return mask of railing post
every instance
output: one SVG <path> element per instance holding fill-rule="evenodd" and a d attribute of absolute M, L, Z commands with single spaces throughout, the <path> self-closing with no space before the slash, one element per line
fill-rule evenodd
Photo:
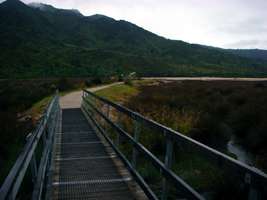
<path fill-rule="evenodd" d="M 110 107 L 109 104 L 106 104 L 106 110 L 107 108 L 106 113 L 106 117 L 109 118 L 110 111 Z"/>
<path fill-rule="evenodd" d="M 45 130 L 46 128 L 47 138 L 49 138 L 50 139 L 52 135 L 52 131 L 51 124 L 49 123 L 53 123 L 52 114 L 53 116 L 52 112 L 50 116 L 46 116 L 46 122 L 45 127 L 46 125 Z"/>
<path fill-rule="evenodd" d="M 248 195 L 248 200 L 258 200 L 260 199 L 259 194 L 259 192 L 251 186 L 251 180 L 252 182 L 251 178 L 252 180 L 251 174 L 247 173 L 245 175 L 245 183 L 247 187 Z"/>
<path fill-rule="evenodd" d="M 34 183 L 36 180 L 38 171 L 37 170 L 37 166 L 35 152 L 32 157 L 32 159 L 30 163 L 30 167 L 32 176 L 32 182 Z"/>
<path fill-rule="evenodd" d="M 42 132 L 42 137 L 43 147 L 45 148 L 48 135 L 47 130 L 47 129 L 46 127 L 43 133 Z"/>
<path fill-rule="evenodd" d="M 116 111 L 118 112 L 117 124 L 121 129 L 122 127 L 121 116 L 121 112 L 120 111 Z M 120 140 L 120 133 L 117 132 L 117 138 L 116 136 L 115 146 L 116 144 L 119 148 Z"/>
<path fill-rule="evenodd" d="M 166 147 L 165 162 L 165 166 L 167 169 L 171 169 L 173 156 L 173 142 L 169 136 L 167 135 L 165 134 L 165 130 L 164 132 L 164 135 L 166 135 Z M 163 178 L 162 198 L 160 199 L 165 200 L 166 200 L 168 196 L 168 184 L 166 178 Z"/>
<path fill-rule="evenodd" d="M 140 126 L 139 122 L 135 119 L 134 124 L 134 139 L 137 143 L 138 142 L 140 133 Z M 137 160 L 138 152 L 133 144 L 132 160 L 132 167 L 135 168 L 136 168 Z"/>
<path fill-rule="evenodd" d="M 95 97 L 91 97 L 93 98 L 92 103 L 96 108 L 97 106 L 97 98 Z M 93 102 L 94 100 L 94 104 Z"/>
<path fill-rule="evenodd" d="M 36 160 L 35 153 L 33 153 L 32 158 L 30 162 L 30 167 L 32 178 L 32 182 L 34 183 L 37 177 L 37 172 L 38 174 L 37 169 L 37 165 Z M 29 133 L 26 138 L 26 142 L 28 142 L 32 136 L 32 133 Z"/>

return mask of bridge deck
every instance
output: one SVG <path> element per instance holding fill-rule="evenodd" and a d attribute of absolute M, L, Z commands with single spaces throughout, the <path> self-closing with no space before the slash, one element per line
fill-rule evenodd
<path fill-rule="evenodd" d="M 83 114 L 80 108 L 71 109 L 62 109 L 62 124 L 61 131 L 57 133 L 54 146 L 53 165 L 52 187 L 51 191 L 52 199 L 140 199 L 137 194 L 139 190 L 133 182 L 131 177 L 124 168 L 112 150 L 96 133 L 92 128 Z"/>

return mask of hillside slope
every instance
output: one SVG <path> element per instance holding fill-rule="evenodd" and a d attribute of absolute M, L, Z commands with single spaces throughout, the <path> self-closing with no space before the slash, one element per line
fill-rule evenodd
<path fill-rule="evenodd" d="M 18 0 L 8 0 L 0 4 L 0 46 L 1 50 L 0 55 L 0 78 L 23 78 L 42 77 L 77 76 L 99 76 L 124 73 L 125 72 L 135 71 L 142 76 L 175 76 L 179 75 L 194 76 L 204 75 L 221 76 L 263 76 L 267 75 L 267 65 L 265 61 L 240 57 L 231 53 L 179 41 L 169 40 L 145 30 L 131 23 L 122 20 L 118 21 L 103 15 L 95 15 L 87 17 L 81 15 L 78 11 L 58 9 L 48 5 L 37 6 L 32 4 L 28 6 Z"/>
<path fill-rule="evenodd" d="M 227 49 L 227 51 L 228 51 L 239 56 L 253 59 L 259 59 L 267 61 L 267 50 L 255 49 Z"/>

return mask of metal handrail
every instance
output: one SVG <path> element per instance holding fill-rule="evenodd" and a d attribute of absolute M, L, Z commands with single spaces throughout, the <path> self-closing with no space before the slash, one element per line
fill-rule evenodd
<path fill-rule="evenodd" d="M 218 164 L 218 161 L 222 165 L 228 166 L 240 176 L 244 182 L 244 183 L 250 185 L 250 187 L 254 189 L 258 189 L 266 195 L 267 191 L 267 175 L 264 173 L 256 169 L 238 161 L 224 154 L 201 143 L 197 141 L 167 127 L 145 117 L 125 107 L 110 101 L 84 89 L 83 94 L 83 102 L 90 107 L 95 111 L 119 133 L 127 137 L 134 146 L 136 148 L 141 151 L 159 168 L 170 178 L 174 178 L 176 182 L 180 183 L 186 190 L 198 199 L 202 197 L 166 166 L 166 162 L 165 165 L 150 152 L 125 131 L 121 128 L 115 124 L 104 114 L 91 103 L 87 98 L 88 95 L 100 101 L 105 104 L 114 108 L 118 111 L 125 114 L 134 120 L 146 125 L 150 127 L 164 132 L 170 141 L 177 141 L 181 143 L 185 143 L 190 145 L 199 150 L 199 152 L 207 156 L 211 156 Z"/>
<path fill-rule="evenodd" d="M 200 195 L 192 188 L 179 177 L 174 173 L 170 170 L 166 168 L 162 162 L 155 156 L 142 145 L 134 140 L 134 138 L 130 136 L 127 132 L 122 129 L 117 125 L 115 124 L 102 113 L 94 106 L 91 104 L 86 100 L 85 100 L 90 106 L 108 122 L 114 129 L 121 134 L 127 137 L 127 138 L 134 146 L 136 148 L 146 156 L 155 166 L 156 167 L 160 169 L 164 175 L 176 182 L 179 186 L 183 186 L 182 187 L 189 196 L 196 197 L 193 199 L 202 199 L 201 195 Z"/>
<path fill-rule="evenodd" d="M 44 163 L 43 159 L 41 158 L 42 167 L 39 166 L 37 171 L 35 156 L 38 143 L 39 144 L 41 136 L 43 139 L 44 148 L 42 157 L 47 157 L 51 150 L 47 150 L 47 146 L 52 140 L 55 129 L 55 122 L 58 118 L 59 104 L 59 98 L 57 93 L 50 102 L 45 110 L 44 114 L 42 115 L 36 128 L 27 141 L 22 151 L 19 155 L 0 189 L 0 200 L 9 199 L 16 199 L 19 190 L 22 182 L 25 176 L 26 172 L 31 164 L 31 170 L 33 179 L 43 181 L 41 174 L 43 174 L 45 168 L 47 163 Z M 34 187 L 34 191 L 38 191 L 38 197 L 42 188 L 37 189 L 36 187 L 43 185 L 35 181 Z M 49 124 L 51 119 L 53 123 L 53 127 Z"/>
<path fill-rule="evenodd" d="M 184 192 L 188 198 L 189 199 L 203 199 L 203 197 L 173 172 L 169 169 L 154 155 L 141 144 L 139 143 L 125 131 L 117 125 L 115 124 L 107 117 L 93 105 L 85 98 L 83 98 L 83 101 L 88 105 L 89 105 L 104 119 L 119 133 L 127 137 L 127 138 L 134 146 L 138 151 L 143 153 L 153 164 L 155 167 L 160 169 L 165 177 L 169 178 L 175 182 L 177 186 L 178 187 L 184 190 Z M 148 186 L 144 184 L 144 180 L 125 158 L 124 156 L 121 156 L 126 164 L 128 163 L 128 167 L 130 168 L 130 171 L 134 171 L 134 176 L 138 178 L 138 182 L 141 183 L 141 186 L 144 190 L 147 195 L 152 199 L 158 199 L 154 193 L 153 194 L 152 190 L 148 190 Z M 120 152 L 112 143 L 110 144 L 114 147 L 117 152 Z"/>

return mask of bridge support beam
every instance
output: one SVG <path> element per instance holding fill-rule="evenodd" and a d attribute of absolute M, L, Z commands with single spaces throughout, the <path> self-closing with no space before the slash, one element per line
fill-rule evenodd
<path fill-rule="evenodd" d="M 121 114 L 122 115 L 119 111 L 117 121 L 117 125 L 122 129 L 123 129 L 122 118 Z M 115 147 L 116 145 L 119 149 L 120 141 L 120 133 L 117 132 L 115 144 Z"/>
<path fill-rule="evenodd" d="M 136 119 L 134 122 L 134 139 L 137 143 L 139 140 L 140 130 L 141 126 L 140 128 L 140 124 Z M 134 145 L 133 144 L 132 159 L 132 166 L 135 170 L 137 163 L 138 151 L 136 149 Z"/>
<path fill-rule="evenodd" d="M 106 106 L 106 110 L 107 108 L 106 113 L 107 118 L 109 118 L 110 112 L 110 107 L 107 103 Z"/>
<path fill-rule="evenodd" d="M 172 164 L 173 152 L 173 142 L 171 138 L 167 137 L 166 140 L 166 147 L 165 162 L 165 166 L 167 169 L 171 169 Z M 166 200 L 168 197 L 168 184 L 166 178 L 163 178 L 162 193 L 161 199 L 164 200 Z M 164 135 L 166 135 L 165 132 Z"/>
<path fill-rule="evenodd" d="M 38 171 L 37 170 L 37 165 L 35 153 L 33 153 L 32 158 L 30 162 L 30 169 L 32 177 L 32 182 L 35 183 L 37 176 Z M 28 142 L 32 136 L 32 133 L 29 133 L 26 138 L 26 142 Z"/>
<path fill-rule="evenodd" d="M 248 174 L 245 174 L 244 182 L 245 182 L 248 193 L 248 200 L 260 200 L 261 198 L 260 199 L 260 194 L 251 184 L 252 179 L 251 174 L 247 173 Z"/>
<path fill-rule="evenodd" d="M 32 159 L 30 163 L 30 167 L 32 176 L 32 182 L 35 183 L 37 176 L 38 170 L 37 172 L 37 167 L 36 158 L 35 154 L 33 154 Z"/>

